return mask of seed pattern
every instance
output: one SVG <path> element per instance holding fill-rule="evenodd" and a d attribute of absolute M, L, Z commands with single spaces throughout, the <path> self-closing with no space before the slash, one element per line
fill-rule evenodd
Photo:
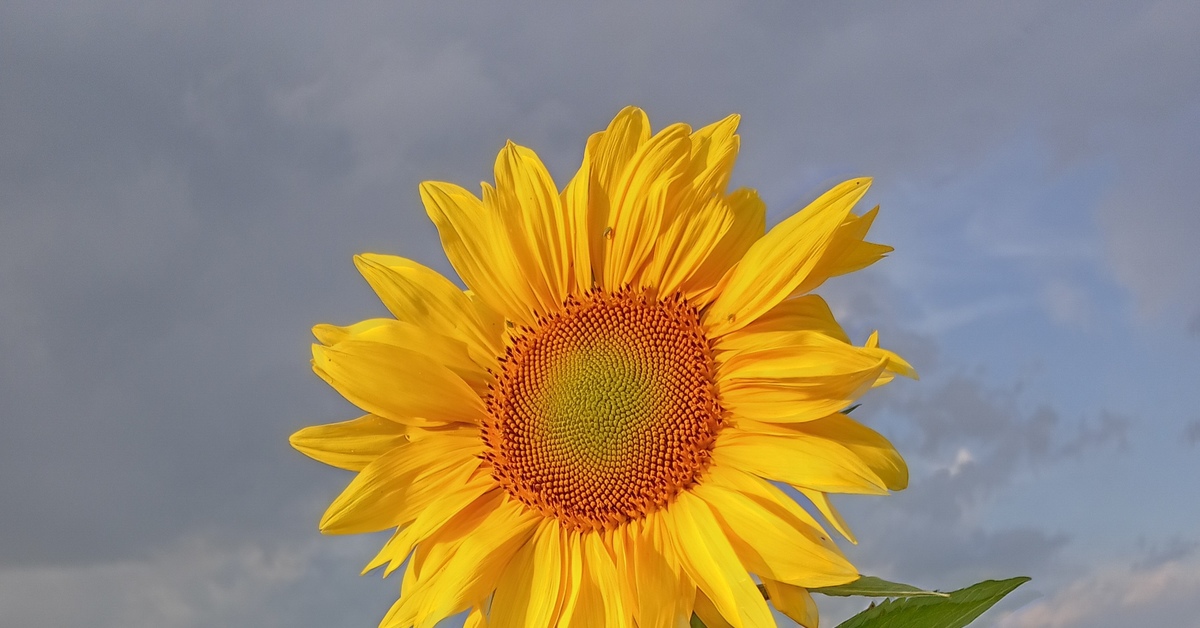
<path fill-rule="evenodd" d="M 679 492 L 695 483 L 710 461 L 712 444 L 723 420 L 715 389 L 711 353 L 694 308 L 678 294 L 664 299 L 626 289 L 612 295 L 598 290 L 568 300 L 559 312 L 540 318 L 534 328 L 523 328 L 501 360 L 501 367 L 487 399 L 488 417 L 483 424 L 484 460 L 491 465 L 493 477 L 517 500 L 578 530 L 613 528 L 664 506 Z"/>

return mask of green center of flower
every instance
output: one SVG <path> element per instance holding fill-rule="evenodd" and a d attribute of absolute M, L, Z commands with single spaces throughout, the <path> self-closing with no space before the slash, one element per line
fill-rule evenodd
<path fill-rule="evenodd" d="M 722 419 L 713 384 L 711 354 L 694 309 L 680 298 L 660 300 L 625 290 L 614 295 L 596 292 L 568 301 L 560 312 L 542 318 L 536 327 L 518 336 L 504 359 L 488 401 L 489 417 L 483 428 L 485 459 L 491 463 L 494 476 L 513 496 L 526 504 L 579 529 L 609 528 L 664 506 L 680 491 L 690 486 L 709 463 L 711 446 Z"/>

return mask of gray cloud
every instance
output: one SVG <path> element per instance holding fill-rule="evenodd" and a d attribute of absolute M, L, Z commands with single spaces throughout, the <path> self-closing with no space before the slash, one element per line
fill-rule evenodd
<path fill-rule="evenodd" d="M 373 578 L 347 579 L 342 572 L 345 562 L 366 550 L 364 539 L 348 543 L 325 539 L 270 546 L 224 542 L 211 538 L 188 536 L 140 559 L 128 559 L 87 566 L 36 566 L 0 568 L 0 617 L 7 626 L 154 626 L 158 628 L 201 628 L 211 626 L 371 626 L 385 613 L 398 588 L 398 581 L 383 582 Z"/>
<path fill-rule="evenodd" d="M 1114 275 L 1149 307 L 1198 306 L 1186 234 L 1196 231 L 1183 183 L 1196 166 L 1194 94 L 1200 89 L 1194 3 L 1046 5 L 1035 1 L 982 9 L 951 2 L 865 8 L 706 3 L 612 3 L 581 8 L 462 4 L 260 5 L 220 2 L 175 6 L 113 1 L 101 4 L 9 2 L 0 13 L 0 406 L 0 560 L 4 590 L 24 599 L 41 583 L 80 600 L 107 599 L 111 611 L 94 625 L 271 623 L 234 594 L 227 607 L 204 597 L 181 601 L 181 616 L 90 581 L 152 583 L 172 564 L 208 553 L 223 557 L 191 579 L 162 585 L 183 590 L 216 580 L 292 601 L 321 590 L 320 579 L 276 579 L 283 545 L 311 539 L 321 507 L 348 478 L 289 452 L 285 436 L 302 425 L 348 418 L 355 412 L 307 372 L 307 328 L 319 321 L 347 322 L 384 313 L 352 270 L 350 255 L 363 250 L 394 252 L 448 269 L 417 200 L 416 184 L 425 178 L 469 182 L 488 177 L 495 151 L 508 136 L 538 149 L 561 184 L 573 172 L 585 138 L 624 104 L 643 104 L 658 125 L 678 118 L 701 124 L 735 110 L 745 115 L 738 182 L 761 188 L 776 218 L 841 174 L 875 173 L 885 189 L 949 180 L 1016 136 L 1035 134 L 1062 165 L 1090 159 L 1111 162 L 1116 175 L 1098 210 Z M 1070 425 L 1051 407 L 1021 413 L 1001 391 L 956 379 L 928 394 L 889 401 L 889 412 L 912 414 L 911 443 L 928 460 L 943 460 L 965 446 L 975 457 L 955 474 L 939 470 L 879 517 L 909 525 L 915 548 L 940 533 L 980 552 L 960 555 L 959 566 L 1055 551 L 1062 536 L 1032 529 L 988 531 L 963 514 L 1012 476 L 1018 460 L 1038 464 L 1122 442 L 1125 419 L 1100 417 Z M 861 332 L 876 313 L 887 343 L 927 369 L 947 362 L 904 304 L 881 306 L 851 291 L 841 305 Z M 363 560 L 356 552 L 304 564 L 352 574 Z M 880 562 L 921 570 L 950 569 L 909 555 L 881 555 Z M 4 623 L 27 624 L 42 608 L 22 605 Z M 333 625 L 330 616 L 296 614 L 295 623 Z M 946 528 L 929 528 L 923 511 L 946 513 Z M 919 207 L 893 224 L 936 220 Z M 254 574 L 219 580 L 223 569 Z M 260 558 L 239 563 L 240 547 Z"/>
<path fill-rule="evenodd" d="M 1147 548 L 1147 556 L 1130 558 L 1120 557 L 1107 561 L 1099 567 L 1079 576 L 1055 593 L 1018 610 L 1000 616 L 996 625 L 1002 628 L 1073 628 L 1078 627 L 1115 628 L 1132 625 L 1183 626 L 1193 623 L 1200 609 L 1195 593 L 1200 584 L 1200 561 L 1194 551 L 1174 551 L 1154 557 L 1155 550 Z"/>
<path fill-rule="evenodd" d="M 908 490 L 868 506 L 856 501 L 847 506 L 858 513 L 852 521 L 867 521 L 861 545 L 853 550 L 872 568 L 907 577 L 974 579 L 1040 570 L 1067 541 L 1067 535 L 1031 528 L 993 529 L 978 514 L 990 504 L 997 493 L 1024 475 L 1102 447 L 1126 447 L 1128 420 L 1108 413 L 1073 425 L 1064 425 L 1057 412 L 1048 406 L 1022 411 L 1020 390 L 992 390 L 976 379 L 954 376 L 931 388 L 927 382 L 918 394 L 889 394 L 880 405 L 897 416 L 884 424 L 900 434 L 893 438 L 917 474 Z M 868 406 L 863 421 L 875 424 Z"/>

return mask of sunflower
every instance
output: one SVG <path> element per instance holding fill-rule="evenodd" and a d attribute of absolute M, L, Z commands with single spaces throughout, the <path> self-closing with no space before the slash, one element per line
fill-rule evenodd
<path fill-rule="evenodd" d="M 869 389 L 914 371 L 899 356 L 879 347 L 875 333 L 861 346 L 853 345 L 821 297 L 809 293 L 829 278 L 869 266 L 892 249 L 863 240 L 877 212 L 852 213 L 871 180 L 847 180 L 765 234 L 765 206 L 753 189 L 726 189 L 739 146 L 736 115 L 697 130 L 676 123 L 652 135 L 646 114 L 631 106 L 588 140 L 580 169 L 561 193 L 534 151 L 508 142 L 495 161 L 495 185 L 483 184 L 480 198 L 451 183 L 425 182 L 419 193 L 450 261 L 468 290 L 412 260 L 381 254 L 358 255 L 355 264 L 395 318 L 314 327 L 313 368 L 320 377 L 367 414 L 351 421 L 306 428 L 291 437 L 292 446 L 316 460 L 358 473 L 319 522 L 325 534 L 396 531 L 364 571 L 403 568 L 401 594 L 380 625 L 390 627 L 427 626 L 469 608 L 468 626 L 678 626 L 694 612 L 711 625 L 772 626 L 774 622 L 755 577 L 777 608 L 806 626 L 816 626 L 817 611 L 806 589 L 847 583 L 859 577 L 817 519 L 779 487 L 792 486 L 842 535 L 854 540 L 827 493 L 883 494 L 907 486 L 907 466 L 887 439 L 841 412 Z"/>

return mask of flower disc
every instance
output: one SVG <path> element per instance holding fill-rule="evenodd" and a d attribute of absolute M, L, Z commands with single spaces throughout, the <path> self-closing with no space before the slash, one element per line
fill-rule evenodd
<path fill-rule="evenodd" d="M 482 431 L 494 477 L 514 498 L 579 530 L 612 527 L 666 505 L 681 490 L 691 485 L 709 463 L 711 447 L 722 419 L 714 385 L 711 353 L 694 308 L 678 296 L 663 300 L 625 290 L 612 295 L 594 290 L 580 299 L 571 298 L 560 312 L 541 318 L 536 328 L 524 330 L 502 360 L 500 373 L 488 399 L 489 416 Z"/>

